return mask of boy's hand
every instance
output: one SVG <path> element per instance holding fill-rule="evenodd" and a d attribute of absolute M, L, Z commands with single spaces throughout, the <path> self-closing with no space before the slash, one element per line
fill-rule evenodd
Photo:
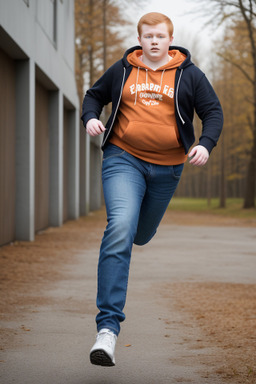
<path fill-rule="evenodd" d="M 102 134 L 106 129 L 100 120 L 93 118 L 88 121 L 86 125 L 86 132 L 91 136 L 96 136 Z"/>
<path fill-rule="evenodd" d="M 189 161 L 190 164 L 198 166 L 202 166 L 205 165 L 208 160 L 209 156 L 209 152 L 208 151 L 205 147 L 201 145 L 197 145 L 191 150 L 188 156 L 193 158 Z"/>

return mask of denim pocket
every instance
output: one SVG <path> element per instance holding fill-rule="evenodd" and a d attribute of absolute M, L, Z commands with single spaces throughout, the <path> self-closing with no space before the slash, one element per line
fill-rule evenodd
<path fill-rule="evenodd" d="M 124 150 L 117 146 L 113 144 L 108 144 L 106 148 L 104 149 L 103 156 L 103 161 L 104 161 L 110 158 L 120 156 L 124 154 L 125 152 Z"/>
<path fill-rule="evenodd" d="M 184 166 L 184 164 L 180 164 L 172 166 L 173 171 L 173 175 L 176 179 L 180 179 Z"/>

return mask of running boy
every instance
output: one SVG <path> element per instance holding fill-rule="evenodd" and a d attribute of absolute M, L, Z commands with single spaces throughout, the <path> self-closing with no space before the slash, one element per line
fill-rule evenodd
<path fill-rule="evenodd" d="M 98 334 L 96 341 L 90 353 L 91 362 L 98 365 L 109 366 L 115 365 L 114 351 L 117 338 L 120 331 L 120 324 L 125 318 L 123 311 L 125 305 L 130 261 L 133 244 L 144 245 L 152 239 L 177 187 L 187 156 L 191 157 L 190 163 L 199 167 L 205 164 L 221 133 L 223 122 L 222 108 L 212 87 L 204 74 L 192 63 L 189 51 L 181 47 L 171 46 L 173 39 L 173 24 L 167 16 L 153 12 L 143 16 L 138 23 L 138 38 L 140 45 L 127 50 L 123 58 L 110 67 L 86 94 L 83 103 L 82 120 L 88 134 L 94 136 L 104 133 L 102 146 L 103 152 L 102 179 L 108 222 L 101 244 L 98 268 L 98 283 L 97 304 L 99 312 L 96 318 Z M 193 116 L 195 110 L 202 122 L 202 134 L 197 145 L 188 153 L 194 141 Z M 112 112 L 105 127 L 99 119 L 103 106 L 112 102 Z"/>

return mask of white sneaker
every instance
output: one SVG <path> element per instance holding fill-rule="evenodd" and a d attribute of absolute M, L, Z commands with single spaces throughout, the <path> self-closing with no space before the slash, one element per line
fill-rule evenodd
<path fill-rule="evenodd" d="M 90 352 L 90 360 L 92 364 L 104 366 L 114 366 L 115 364 L 115 359 L 114 354 L 117 337 L 111 330 L 105 328 L 100 330 L 96 337 L 96 341 Z"/>

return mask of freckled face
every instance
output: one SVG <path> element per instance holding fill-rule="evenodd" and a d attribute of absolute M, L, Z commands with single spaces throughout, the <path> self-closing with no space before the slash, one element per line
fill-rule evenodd
<path fill-rule="evenodd" d="M 145 24 L 142 25 L 141 31 L 141 35 L 138 39 L 143 51 L 143 55 L 148 60 L 152 62 L 160 62 L 164 60 L 168 55 L 169 47 L 172 43 L 173 37 L 170 37 L 166 23 L 161 23 L 156 25 L 152 26 Z"/>

